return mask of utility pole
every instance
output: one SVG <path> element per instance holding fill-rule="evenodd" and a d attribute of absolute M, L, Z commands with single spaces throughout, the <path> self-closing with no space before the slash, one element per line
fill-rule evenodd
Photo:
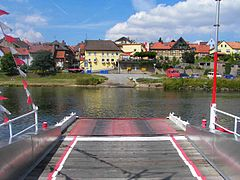
<path fill-rule="evenodd" d="M 216 114 L 215 109 L 217 105 L 216 104 L 216 100 L 217 82 L 217 69 L 218 51 L 218 43 L 219 37 L 220 19 L 220 4 L 221 0 L 216 0 L 216 22 L 214 26 L 215 28 L 215 41 L 214 58 L 214 74 L 213 81 L 212 96 L 212 100 L 210 114 L 210 122 L 209 126 L 210 130 L 214 130 L 215 128 Z"/>

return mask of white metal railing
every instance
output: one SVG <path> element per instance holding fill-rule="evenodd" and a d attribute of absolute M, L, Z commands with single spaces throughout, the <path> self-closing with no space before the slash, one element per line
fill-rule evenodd
<path fill-rule="evenodd" d="M 213 122 L 214 125 L 219 127 L 226 131 L 227 132 L 233 134 L 237 136 L 240 136 L 240 134 L 237 132 L 238 128 L 238 123 L 240 123 L 240 117 L 237 116 L 223 111 L 215 108 L 213 108 L 213 110 L 215 114 L 219 113 L 232 118 L 234 119 L 234 129 L 233 131 L 226 128 L 222 126 L 216 122 Z"/>
<path fill-rule="evenodd" d="M 187 121 L 183 121 L 179 115 L 179 117 L 174 114 L 174 112 L 173 112 L 169 113 L 169 114 L 168 118 L 172 121 L 179 127 L 183 130 L 186 131 L 186 128 L 189 123 Z"/>
<path fill-rule="evenodd" d="M 12 138 L 16 137 L 22 134 L 28 130 L 34 127 L 35 127 L 35 133 L 39 132 L 38 131 L 38 113 L 37 115 L 38 107 L 36 106 L 34 106 L 34 109 L 32 111 L 17 117 L 12 119 L 7 122 L 0 124 L 0 127 L 9 125 L 9 143 L 13 142 L 12 141 Z M 34 124 L 32 124 L 24 129 L 14 134 L 13 135 L 12 124 L 20 119 L 21 119 L 30 115 L 31 115 L 34 114 Z"/>

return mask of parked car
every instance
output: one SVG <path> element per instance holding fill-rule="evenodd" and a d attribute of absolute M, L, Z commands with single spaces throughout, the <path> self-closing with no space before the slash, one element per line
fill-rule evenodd
<path fill-rule="evenodd" d="M 166 70 L 166 73 L 167 77 L 172 78 L 179 78 L 180 76 L 180 72 L 177 70 L 173 68 L 170 68 Z"/>
<path fill-rule="evenodd" d="M 229 79 L 235 79 L 236 77 L 236 76 L 229 74 L 228 75 L 224 75 L 224 78 Z"/>
<path fill-rule="evenodd" d="M 200 78 L 200 75 L 198 73 L 195 73 L 191 74 L 190 78 Z"/>
<path fill-rule="evenodd" d="M 212 79 L 214 75 L 214 72 L 208 72 L 207 76 L 208 76 L 209 79 Z M 223 76 L 217 72 L 217 76 L 216 74 L 217 78 L 221 78 Z"/>
<path fill-rule="evenodd" d="M 180 73 L 180 77 L 183 78 L 189 78 L 189 75 L 186 73 Z"/>

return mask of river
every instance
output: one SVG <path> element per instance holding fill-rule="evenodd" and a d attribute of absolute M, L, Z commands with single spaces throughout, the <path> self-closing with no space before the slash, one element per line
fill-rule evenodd
<path fill-rule="evenodd" d="M 40 122 L 47 121 L 49 125 L 53 125 L 71 112 L 76 112 L 78 116 L 85 117 L 166 117 L 170 112 L 174 112 L 182 117 L 182 119 L 187 120 L 192 124 L 197 125 L 201 125 L 201 119 L 204 117 L 208 119 L 209 115 L 209 108 L 211 100 L 211 92 L 198 92 L 194 91 L 174 92 L 167 92 L 157 89 L 145 89 L 123 88 L 89 88 L 67 87 L 31 87 L 30 90 L 34 102 L 39 108 L 39 116 Z M 26 95 L 24 89 L 20 87 L 0 87 L 0 91 L 2 91 L 2 95 L 8 97 L 9 99 L 1 103 L 12 112 L 11 118 L 29 111 L 30 107 L 26 103 Z M 240 115 L 240 93 L 234 93 L 217 93 L 217 100 L 218 108 L 237 115 Z M 0 130 L 0 135 L 4 132 Z"/>

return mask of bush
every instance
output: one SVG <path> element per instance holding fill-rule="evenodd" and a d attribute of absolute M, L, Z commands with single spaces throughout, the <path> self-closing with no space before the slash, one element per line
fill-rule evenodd
<path fill-rule="evenodd" d="M 213 69 L 207 69 L 204 71 L 204 75 L 206 75 L 210 72 L 213 72 Z"/>
<path fill-rule="evenodd" d="M 76 84 L 79 85 L 95 85 L 103 83 L 106 79 L 106 78 L 101 76 L 97 76 L 87 75 L 89 76 L 83 75 L 85 76 L 79 77 L 76 79 Z"/>

